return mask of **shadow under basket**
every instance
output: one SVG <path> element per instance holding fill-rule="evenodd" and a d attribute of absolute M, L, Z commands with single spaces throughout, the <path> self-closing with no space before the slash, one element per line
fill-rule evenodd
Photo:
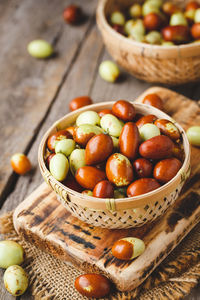
<path fill-rule="evenodd" d="M 144 115 L 153 114 L 159 118 L 171 120 L 178 128 L 180 132 L 183 144 L 185 156 L 183 164 L 181 168 L 174 178 L 166 184 L 151 192 L 138 196 L 130 198 L 112 199 L 107 199 L 91 197 L 74 191 L 65 186 L 51 175 L 45 164 L 44 157 L 46 147 L 46 143 L 49 135 L 74 124 L 77 117 L 80 113 L 88 110 L 88 107 L 84 107 L 74 112 L 68 114 L 54 124 L 45 134 L 39 147 L 38 157 L 41 173 L 45 180 L 51 187 L 56 192 L 58 200 L 63 204 L 65 208 L 71 212 L 74 216 L 87 223 L 96 226 L 113 229 L 119 228 L 128 228 L 141 226 L 150 221 L 152 221 L 163 214 L 176 200 L 181 190 L 184 183 L 189 176 L 190 172 L 190 146 L 183 128 L 169 116 L 163 112 L 153 107 L 144 104 L 133 102 L 137 112 Z M 89 110 L 100 111 L 103 109 L 110 109 L 115 102 L 103 102 L 105 103 L 94 104 L 89 106 Z"/>
<path fill-rule="evenodd" d="M 148 82 L 169 84 L 174 85 L 197 81 L 200 79 L 200 43 L 192 43 L 172 46 L 152 45 L 135 41 L 128 38 L 114 31 L 107 21 L 111 13 L 115 10 L 128 7 L 134 3 L 142 3 L 145 1 L 121 0 L 99 0 L 96 16 L 97 16 L 97 23 L 107 49 L 110 54 L 116 62 L 134 76 Z M 173 0 L 173 3 L 176 3 L 180 6 L 184 7 L 188 1 Z"/>

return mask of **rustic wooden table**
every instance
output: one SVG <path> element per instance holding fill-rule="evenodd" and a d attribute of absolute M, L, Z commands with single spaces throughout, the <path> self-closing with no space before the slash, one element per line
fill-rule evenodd
<path fill-rule="evenodd" d="M 70 26 L 65 24 L 62 18 L 62 10 L 72 1 L 66 0 L 53 1 L 43 0 L 39 1 L 29 0 L 0 0 L 0 43 L 1 47 L 0 64 L 0 83 L 1 99 L 0 120 L 1 136 L 0 151 L 1 155 L 0 166 L 0 195 L 1 213 L 12 210 L 43 181 L 37 165 L 37 149 L 42 136 L 48 127 L 56 120 L 68 112 L 69 101 L 76 96 L 89 95 L 93 98 L 94 102 L 123 99 L 132 100 L 151 85 L 136 79 L 124 72 L 120 81 L 114 84 L 105 83 L 98 75 L 98 67 L 100 62 L 109 57 L 104 47 L 102 40 L 95 23 L 95 12 L 97 1 L 93 0 L 76 0 L 76 3 L 82 6 L 87 16 L 86 21 L 80 26 Z M 37 38 L 41 38 L 53 43 L 56 53 L 53 58 L 45 60 L 38 60 L 29 56 L 26 49 L 28 42 Z M 35 168 L 30 174 L 20 177 L 13 173 L 9 163 L 11 155 L 17 152 L 23 152 L 27 154 Z M 172 87 L 172 89 L 187 96 L 192 99 L 196 100 L 200 98 L 200 83 L 194 83 L 183 86 Z M 1 280 L 0 285 L 0 300 L 14 299 L 5 290 Z M 200 299 L 200 286 L 186 299 L 191 300 Z M 33 299 L 28 292 L 23 296 L 16 299 Z M 1 278 L 3 274 L 1 270 L 0 274 Z"/>

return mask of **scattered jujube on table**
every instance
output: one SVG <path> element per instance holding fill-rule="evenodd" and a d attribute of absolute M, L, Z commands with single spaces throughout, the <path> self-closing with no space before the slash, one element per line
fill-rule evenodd
<path fill-rule="evenodd" d="M 10 162 L 13 169 L 17 174 L 22 175 L 23 175 L 30 171 L 32 166 L 30 161 L 26 155 L 22 153 L 17 153 L 13 155 L 12 156 Z"/>
<path fill-rule="evenodd" d="M 78 292 L 85 296 L 89 298 L 102 298 L 106 296 L 110 293 L 111 289 L 111 282 L 104 276 L 100 274 L 96 274 L 91 273 L 87 274 L 83 274 L 76 278 L 75 283 L 74 285 Z"/>

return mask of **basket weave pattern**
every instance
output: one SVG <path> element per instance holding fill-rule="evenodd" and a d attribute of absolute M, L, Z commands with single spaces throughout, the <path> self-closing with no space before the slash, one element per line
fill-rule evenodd
<path fill-rule="evenodd" d="M 183 184 L 180 184 L 177 189 L 165 197 L 155 202 L 149 203 L 145 206 L 134 209 L 130 209 L 119 211 L 107 211 L 109 210 L 101 211 L 97 211 L 78 206 L 70 200 L 70 196 L 68 196 L 66 201 L 62 196 L 57 195 L 58 200 L 76 217 L 87 223 L 98 227 L 114 229 L 120 228 L 122 229 L 136 227 L 146 224 L 149 220 L 154 221 L 158 217 L 162 215 L 168 208 L 170 206 L 174 203 L 178 196 L 181 190 Z"/>
<path fill-rule="evenodd" d="M 71 212 L 76 217 L 89 224 L 96 226 L 113 229 L 118 228 L 128 228 L 141 226 L 150 221 L 152 221 L 163 214 L 174 202 L 177 198 L 183 185 L 190 173 L 190 147 L 186 135 L 180 125 L 176 123 L 175 124 L 179 129 L 182 136 L 185 153 L 185 160 L 182 167 L 177 174 L 171 181 L 160 188 L 149 193 L 137 197 L 120 199 L 103 199 L 87 196 L 76 192 L 68 188 L 54 178 L 50 173 L 46 167 L 44 159 L 44 155 L 46 147 L 46 142 L 49 135 L 58 130 L 63 129 L 74 123 L 78 115 L 78 114 L 89 109 L 86 107 L 67 115 L 57 122 L 46 132 L 40 145 L 38 154 L 40 170 L 47 184 L 56 192 L 58 200 L 63 204 L 65 208 Z M 137 113 L 146 114 L 153 114 L 160 118 L 168 119 L 174 122 L 169 116 L 153 107 L 138 103 L 134 103 Z M 95 104 L 90 106 L 90 110 L 99 111 L 106 108 L 110 109 L 114 102 L 104 102 L 106 103 Z"/>
<path fill-rule="evenodd" d="M 99 0 L 97 11 L 97 22 L 107 49 L 116 62 L 137 78 L 150 82 L 170 84 L 180 84 L 193 81 L 198 81 L 200 78 L 200 43 L 182 45 L 178 46 L 166 47 L 141 43 L 131 40 L 114 31 L 108 23 L 106 19 L 114 9 L 131 5 L 133 1 L 131 0 Z M 183 7 L 188 1 L 180 1 L 172 1 Z M 134 1 L 136 2 L 143 3 L 143 1 Z"/>

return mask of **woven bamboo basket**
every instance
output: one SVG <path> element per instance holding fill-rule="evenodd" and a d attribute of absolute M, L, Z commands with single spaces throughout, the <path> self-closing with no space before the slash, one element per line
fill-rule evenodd
<path fill-rule="evenodd" d="M 112 29 L 107 20 L 108 16 L 116 9 L 127 7 L 134 3 L 133 0 L 99 0 L 97 11 L 97 23 L 107 49 L 110 54 L 116 62 L 134 76 L 138 78 L 149 82 L 160 83 L 175 85 L 200 80 L 200 43 L 192 43 L 183 45 L 167 47 L 166 46 L 152 45 L 134 41 L 123 36 Z M 188 1 L 174 0 L 173 2 L 177 3 L 181 6 L 185 5 Z M 143 3 L 144 1 L 139 0 L 134 2 Z"/>
<path fill-rule="evenodd" d="M 77 116 L 82 112 L 88 110 L 88 107 L 84 107 L 74 112 L 68 114 L 54 124 L 45 134 L 40 144 L 38 154 L 38 159 L 41 173 L 45 180 L 56 193 L 59 200 L 74 216 L 89 224 L 107 228 L 128 228 L 140 226 L 150 221 L 154 220 L 165 212 L 174 202 L 178 196 L 185 181 L 189 175 L 190 171 L 190 148 L 188 140 L 184 131 L 181 126 L 177 123 L 165 113 L 153 107 L 139 103 L 134 103 L 137 113 L 140 113 L 144 115 L 153 114 L 160 118 L 170 119 L 179 129 L 182 137 L 185 155 L 185 159 L 181 168 L 177 174 L 170 182 L 151 192 L 130 198 L 116 199 L 104 199 L 87 196 L 72 190 L 65 186 L 54 178 L 46 167 L 44 157 L 47 139 L 52 133 L 65 128 L 75 123 Z M 89 110 L 100 111 L 103 109 L 110 109 L 115 102 L 103 102 L 105 103 L 94 104 L 89 106 Z"/>

